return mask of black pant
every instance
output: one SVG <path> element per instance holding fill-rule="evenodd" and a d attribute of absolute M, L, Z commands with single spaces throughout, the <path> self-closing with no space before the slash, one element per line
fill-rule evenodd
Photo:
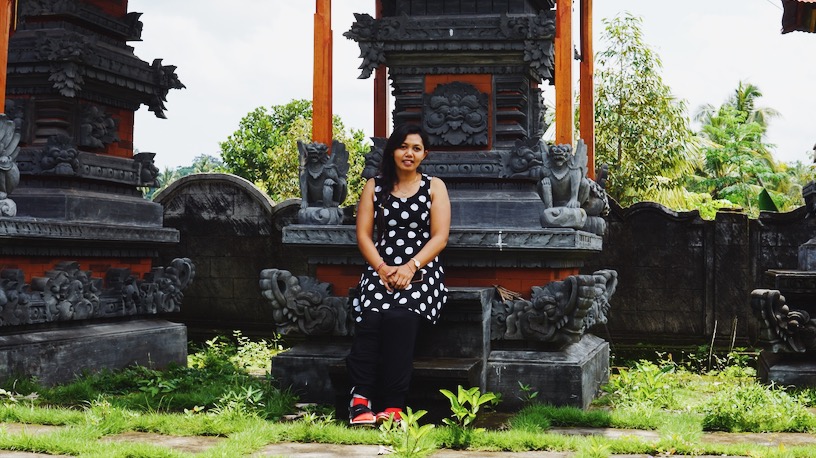
<path fill-rule="evenodd" d="M 413 368 L 413 358 L 416 339 L 421 320 L 420 315 L 405 308 L 398 307 L 378 312 L 364 311 L 361 322 L 356 323 L 354 340 L 351 351 L 346 360 L 347 367 L 354 393 L 370 399 L 378 398 L 383 408 L 396 407 L 404 408 L 405 400 L 409 387 Z"/>

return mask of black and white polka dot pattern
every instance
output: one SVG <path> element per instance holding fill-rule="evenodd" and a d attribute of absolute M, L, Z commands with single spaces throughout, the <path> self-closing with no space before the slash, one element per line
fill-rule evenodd
<path fill-rule="evenodd" d="M 423 173 L 418 192 L 409 198 L 400 198 L 392 195 L 384 202 L 379 202 L 380 186 L 379 177 L 375 179 L 375 193 L 374 202 L 376 211 L 381 212 L 385 226 L 383 236 L 376 244 L 378 251 L 388 265 L 397 265 L 405 263 L 418 253 L 430 238 L 430 178 Z M 357 322 L 361 321 L 363 310 L 378 311 L 387 310 L 393 307 L 405 307 L 435 323 L 439 318 L 442 307 L 447 300 L 447 289 L 444 283 L 444 271 L 437 257 L 422 267 L 422 281 L 412 283 L 405 289 L 389 293 L 372 266 L 368 266 L 361 278 L 358 288 L 360 295 L 352 303 Z"/>

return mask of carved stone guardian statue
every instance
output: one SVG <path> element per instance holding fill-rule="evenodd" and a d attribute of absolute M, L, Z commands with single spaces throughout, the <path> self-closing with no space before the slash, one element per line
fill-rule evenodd
<path fill-rule="evenodd" d="M 10 120 L 5 114 L 0 114 L 0 216 L 16 216 L 16 203 L 7 197 L 19 183 L 20 177 L 20 173 L 15 160 L 20 150 L 18 144 L 20 140 L 20 134 L 16 131 L 14 121 Z"/>
<path fill-rule="evenodd" d="M 330 155 L 327 145 L 319 143 L 303 143 L 298 140 L 298 147 L 300 154 L 300 188 L 302 196 L 301 208 L 298 214 L 298 223 L 303 224 L 340 224 L 343 219 L 343 213 L 340 207 L 347 195 L 348 152 L 342 143 L 334 140 Z"/>
<path fill-rule="evenodd" d="M 547 228 L 551 227 L 574 228 L 602 235 L 605 229 L 605 222 L 602 217 L 609 212 L 609 206 L 605 191 L 587 176 L 587 160 L 586 145 L 580 139 L 575 154 L 572 154 L 572 147 L 568 145 L 551 145 L 544 153 L 544 165 L 541 169 L 541 178 L 538 184 L 538 192 L 545 206 L 541 219 L 541 226 Z"/>

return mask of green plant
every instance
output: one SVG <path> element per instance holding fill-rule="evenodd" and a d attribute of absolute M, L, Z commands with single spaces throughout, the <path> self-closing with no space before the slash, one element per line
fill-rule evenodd
<path fill-rule="evenodd" d="M 476 418 L 478 413 L 482 406 L 489 403 L 492 405 L 498 404 L 498 398 L 496 394 L 491 392 L 481 393 L 478 387 L 472 387 L 466 390 L 459 384 L 456 396 L 450 390 L 441 389 L 440 392 L 449 400 L 451 407 L 453 419 L 447 418 L 442 421 L 447 425 L 462 428 L 466 428 L 472 425 Z"/>
<path fill-rule="evenodd" d="M 609 382 L 602 387 L 603 391 L 611 395 L 613 404 L 618 406 L 635 404 L 647 402 L 658 408 L 676 408 L 676 401 L 674 397 L 674 390 L 677 386 L 677 381 L 668 376 L 675 371 L 676 365 L 668 363 L 658 366 L 649 361 L 641 360 L 635 364 L 634 368 L 628 369 L 624 368 L 615 376 L 611 377 Z"/>
<path fill-rule="evenodd" d="M 525 405 L 529 405 L 534 403 L 539 394 L 539 392 L 533 389 L 532 385 L 523 384 L 521 381 L 518 381 L 519 388 L 521 393 L 518 397 Z"/>
<path fill-rule="evenodd" d="M 422 409 L 414 413 L 409 406 L 401 415 L 401 420 L 396 420 L 392 417 L 388 418 L 380 427 L 381 435 L 380 433 L 381 440 L 389 446 L 396 457 L 418 457 L 425 456 L 431 453 L 436 447 L 431 441 L 429 435 L 434 428 L 434 424 L 419 425 L 419 419 L 423 417 L 427 412 Z"/>
<path fill-rule="evenodd" d="M 264 392 L 249 385 L 237 390 L 231 390 L 223 395 L 216 403 L 215 407 L 212 409 L 212 413 L 218 415 L 223 415 L 229 417 L 261 416 L 259 414 L 264 408 Z"/>
<path fill-rule="evenodd" d="M 816 430 L 816 417 L 794 398 L 782 389 L 773 385 L 767 387 L 754 382 L 737 385 L 725 385 L 714 396 L 701 406 L 699 410 L 703 414 L 702 425 L 705 430 L 765 432 L 799 432 Z"/>

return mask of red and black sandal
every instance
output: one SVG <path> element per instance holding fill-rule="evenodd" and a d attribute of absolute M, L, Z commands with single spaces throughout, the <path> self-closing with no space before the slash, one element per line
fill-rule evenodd
<path fill-rule="evenodd" d="M 376 422 L 378 425 L 381 424 L 387 420 L 392 417 L 394 422 L 400 422 L 402 419 L 402 408 L 386 408 L 385 411 L 376 414 Z"/>
<path fill-rule="evenodd" d="M 377 421 L 371 408 L 371 402 L 366 398 L 355 394 L 352 398 L 349 409 L 349 417 L 350 425 L 374 425 Z"/>

